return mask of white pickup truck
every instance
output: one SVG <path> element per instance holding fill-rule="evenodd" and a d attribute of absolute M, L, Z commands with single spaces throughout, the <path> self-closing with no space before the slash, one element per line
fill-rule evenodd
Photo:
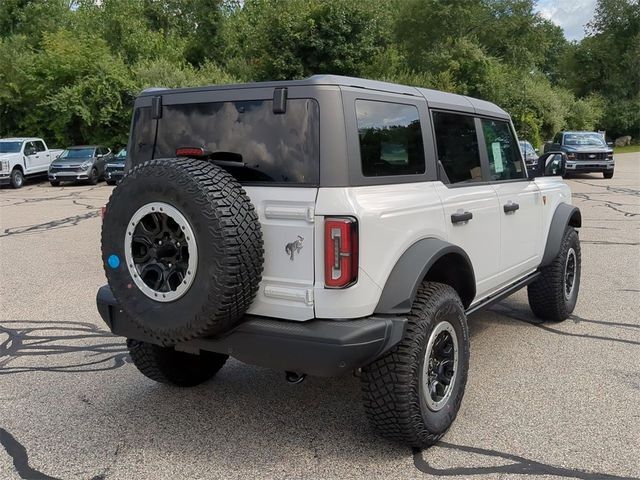
<path fill-rule="evenodd" d="M 50 150 L 41 138 L 10 138 L 0 139 L 0 185 L 5 185 L 9 184 L 15 188 L 22 188 L 25 178 L 33 176 L 46 175 L 50 164 L 54 160 L 61 154 L 63 150 L 54 149 Z"/>

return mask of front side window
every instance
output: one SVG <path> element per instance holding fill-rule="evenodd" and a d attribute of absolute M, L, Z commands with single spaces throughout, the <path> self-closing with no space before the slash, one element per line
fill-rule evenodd
<path fill-rule="evenodd" d="M 33 155 L 36 153 L 36 148 L 34 144 L 34 142 L 27 142 L 24 148 L 24 154 L 28 156 Z"/>
<path fill-rule="evenodd" d="M 511 130 L 509 123 L 502 121 L 486 119 L 481 119 L 482 125 L 489 163 L 489 169 L 492 181 L 498 181 L 518 179 L 526 177 L 526 171 L 522 163 L 521 157 L 519 153 L 515 138 Z"/>
<path fill-rule="evenodd" d="M 43 142 L 41 141 L 35 141 L 34 144 L 37 152 L 41 152 L 46 150 L 46 149 Z"/>
<path fill-rule="evenodd" d="M 433 112 L 433 118 L 439 165 L 445 174 L 449 183 L 478 182 L 483 180 L 475 122 L 473 117 L 464 115 L 441 112 Z"/>
<path fill-rule="evenodd" d="M 279 114 L 273 113 L 273 100 L 234 101 L 171 105 L 163 106 L 162 116 L 158 121 L 157 143 L 155 147 L 154 158 L 170 158 L 175 156 L 177 148 L 184 147 L 202 148 L 212 153 L 210 157 L 242 183 L 272 183 L 306 185 L 317 185 L 319 181 L 320 159 L 319 146 L 319 105 L 314 99 L 288 99 L 285 113 Z"/>
<path fill-rule="evenodd" d="M 369 177 L 421 174 L 425 172 L 424 149 L 418 110 L 416 106 L 403 104 L 364 100 L 356 100 L 356 112 L 362 170 L 363 175 Z"/>

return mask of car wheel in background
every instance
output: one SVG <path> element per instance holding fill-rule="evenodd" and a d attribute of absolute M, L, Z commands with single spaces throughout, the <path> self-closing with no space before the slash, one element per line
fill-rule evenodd
<path fill-rule="evenodd" d="M 12 172 L 10 178 L 10 182 L 12 187 L 16 189 L 17 189 L 21 188 L 24 184 L 24 176 L 21 170 L 17 168 L 15 168 Z"/>
<path fill-rule="evenodd" d="M 58 187 L 60 185 L 60 181 L 58 180 L 50 180 L 50 182 L 51 186 L 56 187 Z"/>
<path fill-rule="evenodd" d="M 116 185 L 116 181 L 110 180 L 106 180 L 106 184 L 112 186 Z"/>
<path fill-rule="evenodd" d="M 97 184 L 99 179 L 99 175 L 97 170 L 94 166 L 91 170 L 89 178 L 89 183 L 93 185 L 95 185 Z"/>

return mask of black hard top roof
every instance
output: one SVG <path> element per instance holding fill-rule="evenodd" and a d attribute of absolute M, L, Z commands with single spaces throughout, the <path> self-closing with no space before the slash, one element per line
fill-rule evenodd
<path fill-rule="evenodd" d="M 219 90 L 230 90 L 254 88 L 268 88 L 302 86 L 333 86 L 361 88 L 368 90 L 422 97 L 426 99 L 431 108 L 466 111 L 493 116 L 504 117 L 509 117 L 505 111 L 493 103 L 471 97 L 434 90 L 360 78 L 335 75 L 314 75 L 305 79 L 284 81 L 259 82 L 239 84 L 231 84 L 172 89 L 158 88 L 150 88 L 143 91 L 139 96 L 151 96 L 163 94 Z"/>

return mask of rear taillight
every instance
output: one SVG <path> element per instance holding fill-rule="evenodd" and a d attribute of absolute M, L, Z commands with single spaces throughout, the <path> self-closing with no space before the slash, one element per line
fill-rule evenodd
<path fill-rule="evenodd" d="M 350 218 L 342 218 L 326 217 L 324 223 L 325 227 L 325 288 L 343 288 L 351 285 L 357 281 L 358 271 L 358 229 L 357 220 Z"/>

